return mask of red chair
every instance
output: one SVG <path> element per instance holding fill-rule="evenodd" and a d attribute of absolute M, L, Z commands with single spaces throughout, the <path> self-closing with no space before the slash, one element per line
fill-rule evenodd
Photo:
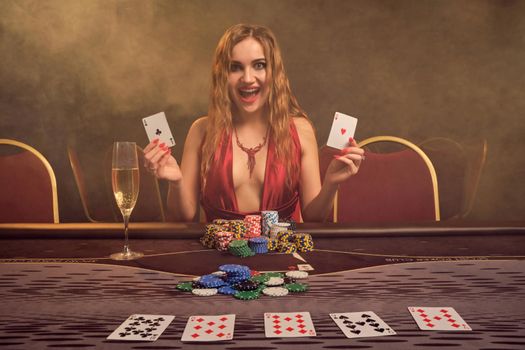
<path fill-rule="evenodd" d="M 0 139 L 1 150 L 0 159 L 0 222 L 5 223 L 59 223 L 58 199 L 56 178 L 52 167 L 43 155 L 31 146 L 18 141 L 7 139 Z"/>
<path fill-rule="evenodd" d="M 445 137 L 432 137 L 418 144 L 418 145 L 428 156 L 432 162 L 435 168 L 439 184 L 440 212 L 441 220 L 460 219 L 467 217 L 471 211 L 474 204 L 481 176 L 486 160 L 488 146 L 486 139 L 456 141 Z"/>
<path fill-rule="evenodd" d="M 390 136 L 379 136 L 366 139 L 358 144 L 366 150 L 366 158 L 362 163 L 358 173 L 340 186 L 334 202 L 333 221 L 344 223 L 406 223 L 432 221 L 440 221 L 439 198 L 436 173 L 430 160 L 419 147 L 404 139 Z M 340 150 L 323 146 L 320 153 L 320 163 L 322 178 L 334 154 Z M 377 143 L 395 145 L 393 151 L 384 152 L 378 150 L 385 148 Z"/>

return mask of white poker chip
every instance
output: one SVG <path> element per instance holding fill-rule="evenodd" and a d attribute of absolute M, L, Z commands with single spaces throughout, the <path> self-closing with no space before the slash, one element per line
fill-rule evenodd
<path fill-rule="evenodd" d="M 192 293 L 195 295 L 200 296 L 212 296 L 217 294 L 218 293 L 218 289 L 214 288 L 195 288 L 197 289 L 192 289 Z"/>
<path fill-rule="evenodd" d="M 266 284 L 264 285 L 271 286 L 278 286 L 284 284 L 284 279 L 280 277 L 270 277 L 268 281 L 264 283 Z"/>
<path fill-rule="evenodd" d="M 306 279 L 308 276 L 308 272 L 304 271 L 288 271 L 287 273 L 286 271 L 286 276 L 295 279 Z"/>
<path fill-rule="evenodd" d="M 288 289 L 281 287 L 267 287 L 262 290 L 262 293 L 268 296 L 278 297 L 282 296 L 286 296 L 289 292 Z"/>

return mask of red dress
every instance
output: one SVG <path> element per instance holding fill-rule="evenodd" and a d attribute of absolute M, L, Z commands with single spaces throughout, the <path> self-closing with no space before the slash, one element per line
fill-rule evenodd
<path fill-rule="evenodd" d="M 294 174 L 291 180 L 291 189 L 286 184 L 287 175 L 285 165 L 276 161 L 275 144 L 272 136 L 269 136 L 264 181 L 260 207 L 258 212 L 239 212 L 236 196 L 234 190 L 232 171 L 233 167 L 233 149 L 231 132 L 225 131 L 208 172 L 204 188 L 202 193 L 201 204 L 206 214 L 208 222 L 216 218 L 229 219 L 242 219 L 245 215 L 258 214 L 264 210 L 274 210 L 279 212 L 279 218 L 293 218 L 298 221 L 300 214 L 298 207 L 299 199 L 299 174 Z M 297 162 L 300 169 L 301 155 L 301 148 L 298 134 L 294 122 L 290 121 L 290 135 L 295 146 L 295 153 L 291 155 L 293 162 Z"/>

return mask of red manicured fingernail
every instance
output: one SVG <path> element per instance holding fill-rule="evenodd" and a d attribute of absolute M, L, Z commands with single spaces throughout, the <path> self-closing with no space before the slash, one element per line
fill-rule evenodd
<path fill-rule="evenodd" d="M 159 141 L 159 139 L 154 139 L 152 142 L 155 144 L 157 144 Z"/>
<path fill-rule="evenodd" d="M 334 155 L 335 160 L 336 159 L 338 159 L 342 156 L 338 155 Z"/>
<path fill-rule="evenodd" d="M 165 147 L 165 143 L 164 142 L 160 144 L 159 147 L 164 148 Z"/>
<path fill-rule="evenodd" d="M 349 137 L 348 142 L 351 143 L 355 140 L 351 137 Z"/>
<path fill-rule="evenodd" d="M 170 147 L 169 149 L 168 147 L 165 151 L 165 153 L 170 153 L 171 151 Z"/>

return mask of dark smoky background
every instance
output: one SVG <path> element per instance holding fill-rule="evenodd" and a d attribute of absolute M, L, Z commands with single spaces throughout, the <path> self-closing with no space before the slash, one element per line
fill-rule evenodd
<path fill-rule="evenodd" d="M 84 215 L 66 151 L 67 144 L 76 147 L 83 162 L 92 174 L 90 182 L 98 181 L 95 175 L 101 159 L 114 140 L 133 140 L 143 147 L 148 143 L 140 118 L 165 110 L 177 143 L 173 153 L 180 159 L 186 134 L 193 120 L 207 113 L 211 60 L 216 44 L 226 28 L 240 22 L 261 24 L 270 27 L 278 38 L 292 88 L 316 127 L 319 146 L 326 142 L 334 112 L 339 111 L 357 117 L 359 121 L 356 136 L 358 140 L 377 135 L 394 135 L 418 142 L 433 137 L 444 137 L 464 142 L 488 139 L 488 154 L 470 220 L 522 220 L 525 216 L 525 190 L 521 180 L 525 174 L 525 98 L 525 2 L 509 0 L 374 1 L 322 0 L 192 0 L 139 1 L 91 0 L 2 0 L 0 7 L 0 137 L 20 140 L 38 149 L 48 158 L 56 173 L 59 186 L 60 218 L 62 222 L 85 221 Z"/>

